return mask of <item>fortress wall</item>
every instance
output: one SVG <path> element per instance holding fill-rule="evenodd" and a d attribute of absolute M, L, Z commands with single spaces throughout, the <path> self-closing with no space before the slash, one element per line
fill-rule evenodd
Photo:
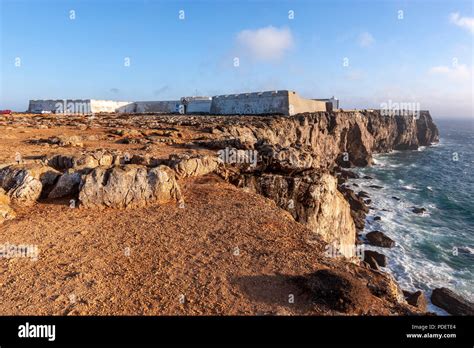
<path fill-rule="evenodd" d="M 281 114 L 287 115 L 289 114 L 288 91 L 269 91 L 271 92 L 248 93 L 229 95 L 213 96 L 210 111 L 211 114 Z"/>
<path fill-rule="evenodd" d="M 30 100 L 29 111 L 34 112 L 48 111 L 54 113 L 85 114 L 105 112 L 110 113 L 178 113 L 181 105 L 185 106 L 187 114 L 198 113 L 228 115 L 248 115 L 269 114 L 292 115 L 307 112 L 327 111 L 328 105 L 327 101 L 306 99 L 302 98 L 293 91 L 281 90 L 277 91 L 258 92 L 216 96 L 212 98 L 206 97 L 185 97 L 180 100 L 162 101 L 149 101 L 129 102 L 105 100 L 78 99 L 74 100 Z"/>
<path fill-rule="evenodd" d="M 118 107 L 116 110 L 117 113 L 135 113 L 136 111 L 136 102 L 134 102 L 132 103 Z"/>
<path fill-rule="evenodd" d="M 77 114 L 86 114 L 91 113 L 91 100 L 87 99 L 58 99 L 54 100 L 30 100 L 29 105 L 28 112 L 37 113 L 44 111 L 54 113 Z"/>
<path fill-rule="evenodd" d="M 293 115 L 308 112 L 312 112 L 327 111 L 326 101 L 319 101 L 308 99 L 302 98 L 294 92 L 289 92 L 289 115 Z"/>
<path fill-rule="evenodd" d="M 149 113 L 175 113 L 179 112 L 180 100 L 174 101 L 148 101 L 134 102 L 132 107 L 127 107 L 119 110 L 119 112 L 126 112 Z M 135 110 L 126 111 L 122 111 L 128 109 L 132 108 Z"/>
<path fill-rule="evenodd" d="M 94 113 L 97 112 L 105 112 L 112 113 L 116 112 L 119 108 L 132 104 L 131 102 L 116 101 L 108 100 L 90 100 L 90 111 Z"/>
<path fill-rule="evenodd" d="M 205 113 L 209 114 L 211 110 L 211 105 L 212 101 L 210 97 L 208 100 L 193 100 L 189 101 L 187 106 L 186 109 L 186 113 Z"/>
<path fill-rule="evenodd" d="M 56 109 L 56 103 L 59 102 L 63 102 L 60 100 L 30 100 L 29 103 L 28 112 L 32 112 L 32 113 L 44 111 L 54 112 Z"/>

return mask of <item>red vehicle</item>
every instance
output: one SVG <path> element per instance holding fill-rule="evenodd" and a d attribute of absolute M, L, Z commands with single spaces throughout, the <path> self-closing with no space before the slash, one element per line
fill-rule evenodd
<path fill-rule="evenodd" d="M 0 114 L 5 114 L 9 115 L 12 114 L 12 110 L 6 109 L 8 110 L 0 110 Z"/>

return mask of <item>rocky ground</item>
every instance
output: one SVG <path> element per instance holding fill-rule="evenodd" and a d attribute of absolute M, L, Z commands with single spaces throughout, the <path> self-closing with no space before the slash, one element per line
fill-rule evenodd
<path fill-rule="evenodd" d="M 368 198 L 347 188 L 344 181 L 353 174 L 342 167 L 371 164 L 372 153 L 401 149 L 411 149 L 437 141 L 437 130 L 427 112 L 418 119 L 386 118 L 375 112 L 341 112 L 297 115 L 292 117 L 260 116 L 109 115 L 73 116 L 16 114 L 0 117 L 0 252 L 1 314 L 46 314 L 69 315 L 94 314 L 179 314 L 202 315 L 207 314 L 400 315 L 425 313 L 424 295 L 404 293 L 380 267 L 386 266 L 383 255 L 369 252 L 362 261 L 357 253 L 357 232 L 363 228 Z M 392 241 L 382 234 L 374 233 L 371 242 L 390 246 Z"/>

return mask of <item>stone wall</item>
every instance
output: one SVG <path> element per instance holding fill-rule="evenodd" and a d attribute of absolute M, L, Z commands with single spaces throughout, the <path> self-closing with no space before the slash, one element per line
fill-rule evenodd
<path fill-rule="evenodd" d="M 95 113 L 102 112 L 107 112 L 112 113 L 116 112 L 119 108 L 132 104 L 131 102 L 118 101 L 106 100 L 95 100 L 91 99 L 90 102 L 91 108 L 91 112 Z"/>
<path fill-rule="evenodd" d="M 80 114 L 87 114 L 103 112 L 108 112 L 112 113 L 117 111 L 120 108 L 126 107 L 133 104 L 129 102 L 106 100 L 80 99 L 57 99 L 55 100 L 30 100 L 28 111 L 34 113 L 38 113 L 45 112 L 49 113 Z"/>
<path fill-rule="evenodd" d="M 288 92 L 289 106 L 289 110 L 288 115 L 293 115 L 308 112 L 312 112 L 327 111 L 326 101 L 320 101 L 302 98 L 296 92 L 290 91 Z"/>
<path fill-rule="evenodd" d="M 327 111 L 326 102 L 301 98 L 295 91 L 279 90 L 281 91 L 272 91 L 252 93 L 216 96 L 212 98 L 211 110 L 211 114 L 276 114 L 286 115 L 288 116 L 300 113 L 309 112 Z"/>
<path fill-rule="evenodd" d="M 91 99 L 57 99 L 55 100 L 30 100 L 29 105 L 28 112 L 37 113 L 45 112 L 48 113 L 54 113 L 77 114 L 86 114 L 91 113 Z"/>
<path fill-rule="evenodd" d="M 160 101 L 146 101 L 130 102 L 106 100 L 83 99 L 71 100 L 30 100 L 29 111 L 37 113 L 42 112 L 77 114 L 85 114 L 105 112 L 110 113 L 176 113 L 180 112 L 190 114 L 194 113 L 230 115 L 252 115 L 265 114 L 284 115 L 289 116 L 301 113 L 310 112 L 328 111 L 328 103 L 324 101 L 303 98 L 293 91 L 282 90 L 276 91 L 259 92 L 217 96 L 213 97 L 184 97 L 180 100 Z"/>
<path fill-rule="evenodd" d="M 187 114 L 198 113 L 202 113 L 209 114 L 210 112 L 212 100 L 210 97 L 208 100 L 193 100 L 189 101 L 186 107 L 186 112 Z"/>
<path fill-rule="evenodd" d="M 117 112 L 124 113 L 175 113 L 179 112 L 179 106 L 181 103 L 178 99 L 173 101 L 141 101 L 132 103 L 124 106 L 117 109 Z"/>
<path fill-rule="evenodd" d="M 270 92 L 248 93 L 216 96 L 212 98 L 211 109 L 211 114 L 279 114 L 288 115 L 289 106 L 288 101 L 288 91 L 272 91 Z"/>

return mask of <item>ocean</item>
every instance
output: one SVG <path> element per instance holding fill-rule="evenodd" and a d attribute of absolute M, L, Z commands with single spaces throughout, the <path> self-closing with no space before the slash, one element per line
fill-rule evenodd
<path fill-rule="evenodd" d="M 374 166 L 354 170 L 359 174 L 371 176 L 374 180 L 358 179 L 350 180 L 360 186 L 352 188 L 357 192 L 363 190 L 369 193 L 372 203 L 363 234 L 373 230 L 381 230 L 398 244 L 391 249 L 366 246 L 367 249 L 375 250 L 387 255 L 388 261 L 386 271 L 392 274 L 403 289 L 413 291 L 419 289 L 424 290 L 429 299 L 432 290 L 437 287 L 447 287 L 469 300 L 474 301 L 474 169 L 474 120 L 434 120 L 440 131 L 440 143 L 433 146 L 420 148 L 414 151 L 394 151 L 388 154 L 376 154 Z M 420 215 L 412 212 L 412 207 L 424 207 L 426 212 Z M 447 313 L 429 303 L 429 310 L 441 314 Z M 370 185 L 381 185 L 381 189 L 368 187 Z M 380 216 L 382 220 L 374 221 L 374 216 Z"/>

